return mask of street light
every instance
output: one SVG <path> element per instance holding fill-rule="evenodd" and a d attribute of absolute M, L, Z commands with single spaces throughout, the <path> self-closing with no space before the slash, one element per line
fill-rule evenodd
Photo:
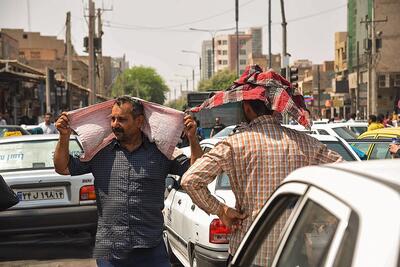
<path fill-rule="evenodd" d="M 212 76 L 214 75 L 215 71 L 215 36 L 217 32 L 226 31 L 232 30 L 236 28 L 233 27 L 232 28 L 218 29 L 203 29 L 193 28 L 189 28 L 189 30 L 196 31 L 207 32 L 211 34 L 212 38 L 212 61 L 211 59 L 212 67 Z"/>
<path fill-rule="evenodd" d="M 186 91 L 189 91 L 189 87 L 188 82 L 189 81 L 187 77 L 188 76 L 175 74 L 176 78 L 177 77 L 185 78 L 186 80 Z"/>
<path fill-rule="evenodd" d="M 199 59 L 199 66 L 200 80 L 202 79 L 201 66 L 201 54 L 199 52 L 186 50 L 181 50 L 181 52 L 185 53 L 189 53 L 198 55 Z"/>
<path fill-rule="evenodd" d="M 177 64 L 180 66 L 184 67 L 188 67 L 192 69 L 192 80 L 193 86 L 192 88 L 194 92 L 195 90 L 195 72 L 194 68 L 195 66 L 183 64 Z"/>

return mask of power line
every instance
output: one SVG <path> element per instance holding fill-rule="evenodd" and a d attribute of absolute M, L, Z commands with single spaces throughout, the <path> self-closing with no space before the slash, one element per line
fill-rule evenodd
<path fill-rule="evenodd" d="M 119 29 L 129 30 L 142 31 L 150 31 L 159 32 L 163 31 L 180 32 L 192 32 L 185 29 L 172 29 L 179 26 L 183 26 L 191 24 L 196 22 L 208 20 L 215 17 L 220 16 L 229 12 L 233 11 L 235 9 L 230 9 L 225 11 L 203 19 L 185 23 L 180 24 L 161 27 L 154 27 L 139 25 L 131 25 L 125 24 L 109 21 L 104 21 L 104 27 Z M 319 16 L 328 13 L 341 9 L 348 5 L 344 4 L 343 5 L 311 14 L 295 18 L 287 21 L 291 23 Z M 241 5 L 241 7 L 249 4 L 256 0 L 251 0 Z M 280 22 L 272 23 L 272 26 L 280 25 Z M 263 24 L 259 27 L 265 27 L 269 24 Z M 245 30 L 249 28 L 240 28 L 240 30 Z"/>
<path fill-rule="evenodd" d="M 224 15 L 233 11 L 235 11 L 235 7 L 230 9 L 226 10 L 216 14 L 201 19 L 193 20 L 195 21 L 186 22 L 178 24 L 166 26 L 153 26 L 153 27 L 141 25 L 132 25 L 124 24 L 116 22 L 107 21 L 110 25 L 114 23 L 114 27 L 126 27 L 138 29 L 159 30 L 168 30 L 172 28 L 175 28 L 190 25 L 201 22 L 205 21 Z M 244 3 L 239 7 L 244 7 L 257 0 L 250 0 L 245 3 Z"/>
<path fill-rule="evenodd" d="M 299 17 L 289 20 L 287 20 L 288 24 L 290 22 L 295 22 L 311 18 L 322 15 L 323 14 L 330 13 L 330 12 L 338 10 L 344 8 L 342 7 L 347 7 L 347 4 L 342 4 L 344 5 L 337 6 L 337 7 L 325 10 L 315 13 Z M 280 22 L 274 22 L 276 23 L 272 23 L 272 25 L 280 25 Z M 263 24 L 262 27 L 269 25 L 267 24 Z"/>

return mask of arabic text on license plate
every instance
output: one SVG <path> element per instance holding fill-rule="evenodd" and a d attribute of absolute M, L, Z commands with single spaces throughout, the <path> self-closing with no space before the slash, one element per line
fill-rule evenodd
<path fill-rule="evenodd" d="M 21 191 L 17 192 L 18 198 L 19 196 L 20 201 L 28 201 L 43 200 L 60 199 L 64 199 L 65 195 L 64 190 L 62 189 L 51 189 L 47 190 L 39 190 Z"/>

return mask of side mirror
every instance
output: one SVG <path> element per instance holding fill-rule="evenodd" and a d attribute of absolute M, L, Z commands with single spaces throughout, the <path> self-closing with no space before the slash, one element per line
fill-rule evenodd
<path fill-rule="evenodd" d="M 166 188 L 169 193 L 170 191 L 171 193 L 172 189 L 178 190 L 179 188 L 179 183 L 174 176 L 168 175 L 166 179 Z"/>

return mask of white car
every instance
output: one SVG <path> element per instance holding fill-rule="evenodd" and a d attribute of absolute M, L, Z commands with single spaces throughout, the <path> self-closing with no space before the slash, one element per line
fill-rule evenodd
<path fill-rule="evenodd" d="M 164 236 L 170 257 L 172 263 L 179 262 L 187 267 L 202 266 L 221 266 L 225 267 L 228 254 L 228 243 L 229 231 L 222 223 L 216 215 L 208 215 L 191 201 L 191 197 L 179 186 L 180 178 L 176 179 L 169 176 L 167 179 L 168 191 L 170 191 L 164 203 L 164 217 L 165 231 Z M 213 195 L 229 206 L 235 207 L 235 198 L 230 185 L 228 176 L 225 174 L 220 174 L 213 182 L 209 184 L 208 188 Z M 221 139 L 214 138 L 212 139 L 206 139 L 201 142 L 201 146 L 204 152 L 208 151 L 218 143 Z M 190 148 L 183 148 L 184 153 L 190 157 Z"/>
<path fill-rule="evenodd" d="M 400 215 L 398 211 L 400 206 L 400 176 L 399 172 L 400 160 L 382 160 L 365 162 L 345 163 L 306 167 L 294 171 L 286 178 L 269 199 L 249 229 L 236 252 L 230 265 L 232 267 L 265 266 L 283 267 L 306 266 L 373 267 L 377 266 L 394 267 L 400 266 Z"/>
<path fill-rule="evenodd" d="M 355 139 L 362 133 L 367 130 L 368 126 L 366 122 L 346 122 L 342 123 L 335 123 L 317 124 L 313 124 L 311 128 L 311 133 L 318 135 L 331 135 L 336 137 L 340 137 L 346 140 Z M 300 125 L 283 125 L 286 127 L 298 130 L 299 131 L 307 131 L 304 127 Z"/>
<path fill-rule="evenodd" d="M 228 239 L 229 231 L 222 224 L 217 216 L 207 214 L 193 203 L 189 195 L 180 187 L 179 182 L 175 177 L 167 177 L 167 184 L 169 193 L 165 200 L 164 217 L 164 221 L 166 229 L 165 234 L 165 238 L 172 262 L 178 260 L 185 266 L 225 266 L 228 255 Z M 223 173 L 217 177 L 208 187 L 211 193 L 229 206 L 235 207 L 235 198 L 230 185 L 228 176 Z M 327 145 L 329 149 L 336 151 L 347 161 L 360 161 L 360 159 L 347 143 L 341 139 L 331 136 L 310 135 Z M 204 139 L 199 143 L 205 153 L 212 149 L 222 139 L 218 138 Z M 190 148 L 188 147 L 182 149 L 185 155 L 190 157 Z"/>
<path fill-rule="evenodd" d="M 97 212 L 94 187 L 94 179 L 91 173 L 78 176 L 60 175 L 55 172 L 53 161 L 54 152 L 59 136 L 55 135 L 26 135 L 0 139 L 0 173 L 6 182 L 19 198 L 20 202 L 11 208 L 0 213 L 0 244 L 5 238 L 19 234 L 27 234 L 48 233 L 56 231 L 88 231 L 95 235 L 97 223 Z M 82 152 L 82 148 L 75 136 L 71 136 L 69 145 L 70 154 L 78 155 Z"/>

